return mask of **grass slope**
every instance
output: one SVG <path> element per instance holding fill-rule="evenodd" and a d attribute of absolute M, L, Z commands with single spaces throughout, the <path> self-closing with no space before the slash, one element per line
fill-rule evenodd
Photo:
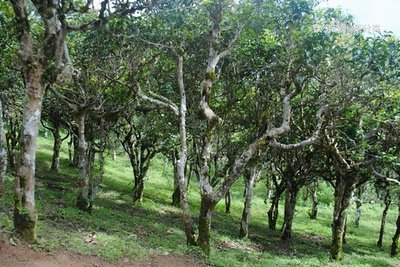
<path fill-rule="evenodd" d="M 189 255 L 214 266 L 350 266 L 400 266 L 399 258 L 391 258 L 388 253 L 396 217 L 396 209 L 394 205 L 389 211 L 383 249 L 378 249 L 375 244 L 379 229 L 382 206 L 378 205 L 363 205 L 360 227 L 354 229 L 354 206 L 349 211 L 347 241 L 345 248 L 345 259 L 339 263 L 329 260 L 330 230 L 332 207 L 321 203 L 317 220 L 309 220 L 307 213 L 310 204 L 299 200 L 293 227 L 294 235 L 292 243 L 279 241 L 279 231 L 272 231 L 267 228 L 266 215 L 267 206 L 264 202 L 264 186 L 260 181 L 255 190 L 249 239 L 241 240 L 237 237 L 239 232 L 239 223 L 242 210 L 242 181 L 237 182 L 232 191 L 233 202 L 231 214 L 225 214 L 223 203 L 218 204 L 213 216 L 212 233 L 212 251 L 209 260 L 203 259 L 197 248 L 187 248 L 179 210 L 170 205 L 173 186 L 171 166 L 165 164 L 161 157 L 156 157 L 153 161 L 147 177 L 143 203 L 134 205 L 131 203 L 132 173 L 128 159 L 122 155 L 115 161 L 107 160 L 105 179 L 96 200 L 92 216 L 74 208 L 76 194 L 77 170 L 68 166 L 67 149 L 63 144 L 61 156 L 61 171 L 57 174 L 48 172 L 52 150 L 52 140 L 41 137 L 39 141 L 37 157 L 37 207 L 39 212 L 38 233 L 38 242 L 33 249 L 50 251 L 62 248 L 111 260 L 120 258 L 143 259 L 153 254 L 173 253 L 179 255 Z M 10 176 L 6 183 L 6 193 L 0 218 L 0 227 L 4 233 L 12 231 L 13 182 Z M 193 179 L 190 188 L 189 197 L 195 222 L 199 208 L 199 196 L 197 182 Z M 322 200 L 334 194 L 325 186 L 320 194 Z M 281 213 L 278 226 L 281 224 Z"/>

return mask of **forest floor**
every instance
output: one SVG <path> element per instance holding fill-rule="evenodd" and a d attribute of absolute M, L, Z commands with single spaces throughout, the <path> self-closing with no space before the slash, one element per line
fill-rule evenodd
<path fill-rule="evenodd" d="M 52 252 L 36 252 L 26 246 L 18 246 L 12 245 L 3 240 L 0 240 L 0 266 L 13 267 L 96 267 L 115 267 L 119 266 L 130 267 L 169 267 L 200 267 L 201 265 L 192 260 L 172 255 L 164 255 L 152 256 L 149 260 L 141 261 L 133 261 L 127 258 L 116 261 L 108 261 L 98 257 L 79 254 L 78 253 L 65 250 L 60 250 Z"/>
<path fill-rule="evenodd" d="M 309 200 L 305 200 L 300 192 L 293 225 L 293 239 L 289 242 L 281 242 L 279 229 L 282 222 L 282 205 L 276 232 L 267 228 L 266 212 L 270 204 L 265 202 L 265 186 L 262 180 L 257 183 L 254 196 L 249 238 L 243 240 L 238 237 L 243 203 L 243 180 L 238 181 L 232 190 L 232 206 L 230 215 L 225 213 L 223 203 L 218 204 L 212 218 L 212 248 L 210 257 L 206 260 L 197 247 L 186 247 L 180 208 L 171 206 L 171 195 L 173 191 L 173 178 L 171 164 L 166 164 L 161 156 L 157 156 L 152 162 L 145 183 L 144 199 L 142 203 L 132 204 L 131 198 L 132 186 L 132 172 L 129 161 L 122 152 L 115 161 L 107 160 L 105 178 L 95 201 L 93 212 L 89 214 L 80 211 L 75 208 L 77 178 L 77 170 L 69 165 L 66 143 L 62 147 L 60 173 L 49 173 L 52 150 L 52 139 L 40 137 L 37 155 L 36 191 L 37 207 L 39 213 L 37 242 L 31 248 L 20 246 L 21 242 L 12 235 L 13 180 L 10 176 L 6 181 L 6 193 L 0 207 L 0 235 L 5 240 L 0 251 L 0 266 L 44 266 L 47 261 L 52 266 L 155 266 L 197 266 L 201 265 L 220 266 L 366 266 L 400 266 L 400 257 L 389 257 L 391 238 L 394 232 L 397 208 L 394 204 L 389 210 L 383 248 L 376 248 L 382 210 L 381 204 L 363 204 L 359 228 L 354 227 L 354 204 L 350 207 L 349 211 L 344 260 L 340 262 L 330 261 L 329 252 L 331 233 L 332 201 L 333 193 L 331 187 L 325 183 L 321 183 L 318 194 L 320 203 L 317 220 L 311 220 L 308 215 L 311 205 Z M 197 180 L 193 178 L 191 182 L 188 195 L 191 206 L 194 223 L 196 224 L 200 202 Z M 10 237 L 13 241 L 17 246 L 10 246 Z"/>

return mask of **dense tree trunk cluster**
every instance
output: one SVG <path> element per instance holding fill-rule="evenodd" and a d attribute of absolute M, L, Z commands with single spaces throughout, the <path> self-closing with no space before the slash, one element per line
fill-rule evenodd
<path fill-rule="evenodd" d="M 0 85 L 0 198 L 2 194 L 7 169 L 15 171 L 14 224 L 17 233 L 27 241 L 34 242 L 36 238 L 37 213 L 35 199 L 35 166 L 40 123 L 53 134 L 53 151 L 50 169 L 53 175 L 60 170 L 60 154 L 63 142 L 69 137 L 68 156 L 71 167 L 78 170 L 76 205 L 78 209 L 91 213 L 97 193 L 105 175 L 105 162 L 108 153 L 115 161 L 117 153 L 124 150 L 129 159 L 133 175 L 132 201 L 139 206 L 144 197 L 146 178 L 153 159 L 159 153 L 172 157 L 173 177 L 172 205 L 181 209 L 187 245 L 198 245 L 206 255 L 210 255 L 212 238 L 211 227 L 215 207 L 223 199 L 226 214 L 231 212 L 235 194 L 233 185 L 244 176 L 244 198 L 239 237 L 249 238 L 254 189 L 258 180 L 266 179 L 267 222 L 270 230 L 277 230 L 280 199 L 285 199 L 281 240 L 292 239 L 298 194 L 306 186 L 306 200 L 311 200 L 310 219 L 317 220 L 319 182 L 325 180 L 333 186 L 333 199 L 331 259 L 342 260 L 346 233 L 347 211 L 353 199 L 356 205 L 355 228 L 360 225 L 364 184 L 376 177 L 384 191 L 384 206 L 377 246 L 382 247 L 387 215 L 392 201 L 388 183 L 400 185 L 398 167 L 398 101 L 387 84 L 398 85 L 398 65 L 394 60 L 398 46 L 396 39 L 385 36 L 367 37 L 351 35 L 345 40 L 338 34 L 316 34 L 314 26 L 322 21 L 345 19 L 340 13 L 318 15 L 313 1 L 274 1 L 266 3 L 240 3 L 221 0 L 185 2 L 121 1 L 102 0 L 97 7 L 93 1 L 36 1 L 12 0 L 9 4 L 14 13 L 13 27 L 18 36 L 20 67 L 12 71 L 20 73 L 21 86 L 25 86 L 25 98 L 9 102 L 19 106 L 23 114 L 3 108 L 2 101 L 13 94 L 11 86 Z M 189 182 L 192 172 L 197 176 L 200 199 L 198 221 L 194 225 L 188 196 Z M 400 231 L 400 207 L 396 231 L 393 237 L 392 256 L 397 254 Z M 388 177 L 377 172 L 374 167 L 381 168 Z M 381 103 L 387 103 L 388 108 L 384 110 Z M 74 31 L 73 38 L 66 38 Z M 69 52 L 67 42 L 73 49 Z"/>

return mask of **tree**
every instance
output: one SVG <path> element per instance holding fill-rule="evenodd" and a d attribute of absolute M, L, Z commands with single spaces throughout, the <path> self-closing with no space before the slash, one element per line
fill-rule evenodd
<path fill-rule="evenodd" d="M 7 159 L 6 144 L 4 128 L 3 115 L 3 111 L 2 102 L 0 98 L 0 199 L 2 198 L 4 189 L 3 186 L 5 178 L 6 172 L 7 163 Z"/>

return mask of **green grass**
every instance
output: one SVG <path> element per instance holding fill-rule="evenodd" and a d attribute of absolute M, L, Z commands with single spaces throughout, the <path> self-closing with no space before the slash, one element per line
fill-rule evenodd
<path fill-rule="evenodd" d="M 354 206 L 349 209 L 347 243 L 344 248 L 345 258 L 340 263 L 329 260 L 330 229 L 332 206 L 321 203 L 317 220 L 309 220 L 307 213 L 311 205 L 299 199 L 293 226 L 294 235 L 292 242 L 282 242 L 279 238 L 279 231 L 268 230 L 266 219 L 267 206 L 264 202 L 264 186 L 261 181 L 255 189 L 249 239 L 244 240 L 238 239 L 239 225 L 243 205 L 241 180 L 232 189 L 232 207 L 231 214 L 225 214 L 223 202 L 218 205 L 213 215 L 212 228 L 212 251 L 209 260 L 204 259 L 197 248 L 187 248 L 179 209 L 170 205 L 173 188 L 172 171 L 171 166 L 166 166 L 161 156 L 157 156 L 153 161 L 146 180 L 143 203 L 133 205 L 131 201 L 132 173 L 128 159 L 122 155 L 115 161 L 107 160 L 105 179 L 98 194 L 92 215 L 82 212 L 74 207 L 76 194 L 77 174 L 76 169 L 69 167 L 66 144 L 63 144 L 61 156 L 61 171 L 57 174 L 49 172 L 52 149 L 52 140 L 41 137 L 39 141 L 37 157 L 37 207 L 39 212 L 38 231 L 38 242 L 33 249 L 53 251 L 62 248 L 111 260 L 126 258 L 137 260 L 148 258 L 151 254 L 173 253 L 179 255 L 188 255 L 213 266 L 350 266 L 400 266 L 400 260 L 389 256 L 391 237 L 395 230 L 396 206 L 391 208 L 388 215 L 386 233 L 382 250 L 377 248 L 375 244 L 379 229 L 382 208 L 378 204 L 363 205 L 360 228 L 353 227 L 354 215 Z M 11 177 L 7 177 L 3 211 L 0 215 L 0 228 L 5 232 L 12 231 L 13 182 Z M 200 202 L 197 182 L 193 178 L 189 192 L 189 198 L 195 222 Z M 321 202 L 329 203 L 333 192 L 325 185 L 320 193 Z M 278 226 L 282 223 L 282 206 Z"/>

